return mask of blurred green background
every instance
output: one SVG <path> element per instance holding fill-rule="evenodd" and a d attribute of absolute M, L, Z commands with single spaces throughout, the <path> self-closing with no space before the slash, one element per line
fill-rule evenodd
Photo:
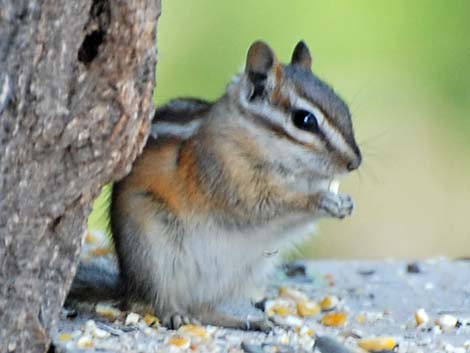
<path fill-rule="evenodd" d="M 341 185 L 341 190 L 354 196 L 357 207 L 354 217 L 341 221 L 322 221 L 316 236 L 308 243 L 298 247 L 296 256 L 322 258 L 421 258 L 441 255 L 470 257 L 470 1 L 383 1 L 367 0 L 357 1 L 271 0 L 255 1 L 163 0 L 163 11 L 158 27 L 158 56 L 156 102 L 161 104 L 174 97 L 187 96 L 215 99 L 222 94 L 231 77 L 242 68 L 248 47 L 255 39 L 263 39 L 269 43 L 282 61 L 287 62 L 298 39 L 307 41 L 314 58 L 313 70 L 336 89 L 350 105 L 357 137 L 364 155 L 364 163 L 360 171 L 349 176 Z M 103 228 L 103 196 L 88 222 L 90 229 Z"/>

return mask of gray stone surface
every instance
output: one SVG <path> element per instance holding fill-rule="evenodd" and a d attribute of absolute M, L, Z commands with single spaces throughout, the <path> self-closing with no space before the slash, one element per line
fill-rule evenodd
<path fill-rule="evenodd" d="M 361 352 L 357 345 L 360 338 L 370 338 L 376 336 L 392 336 L 398 344 L 394 351 L 405 353 L 455 352 L 461 353 L 470 351 L 470 262 L 438 259 L 420 262 L 408 271 L 406 262 L 385 261 L 375 262 L 353 261 L 314 261 L 306 264 L 306 275 L 288 276 L 280 269 L 267 292 L 268 299 L 277 300 L 279 286 L 298 289 L 317 302 L 329 295 L 341 299 L 333 311 L 347 314 L 347 324 L 341 327 L 325 327 L 320 318 L 329 313 L 323 312 L 311 318 L 273 316 L 273 320 L 280 324 L 272 333 L 245 332 L 212 327 L 206 327 L 207 338 L 202 339 L 186 332 L 170 331 L 160 327 L 149 327 L 141 320 L 135 325 L 124 325 L 124 318 L 113 322 L 89 312 L 80 309 L 76 318 L 61 318 L 59 332 L 53 339 L 58 352 L 148 352 L 185 351 L 169 343 L 172 337 L 183 337 L 191 345 L 188 351 L 207 352 L 241 352 L 245 351 L 262 352 L 295 352 L 312 351 L 316 337 L 325 336 L 335 337 L 345 349 L 335 352 Z M 459 320 L 456 326 L 442 330 L 434 322 L 445 313 Z M 418 328 L 414 316 L 419 308 L 424 308 L 430 318 L 427 324 Z M 93 337 L 93 323 L 85 323 L 90 319 L 110 337 L 104 338 Z M 321 345 L 322 353 L 335 353 L 333 344 L 323 341 Z M 82 345 L 90 335 L 89 349 L 77 349 L 77 342 L 82 338 Z"/>

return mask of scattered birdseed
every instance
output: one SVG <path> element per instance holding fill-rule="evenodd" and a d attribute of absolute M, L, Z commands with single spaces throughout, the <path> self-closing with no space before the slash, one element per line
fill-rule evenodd
<path fill-rule="evenodd" d="M 422 309 L 418 309 L 415 314 L 415 319 L 417 326 L 422 326 L 426 325 L 429 321 L 429 316 L 425 310 L 426 309 L 420 308 Z"/>
<path fill-rule="evenodd" d="M 95 249 L 94 249 L 90 251 L 90 255 L 95 257 L 104 256 L 108 255 L 112 253 L 112 249 L 111 249 L 108 247 L 100 247 Z"/>
<path fill-rule="evenodd" d="M 329 313 L 325 314 L 321 320 L 321 322 L 324 326 L 328 326 L 337 327 L 345 326 L 347 322 L 347 314 L 343 312 L 336 312 L 332 313 Z"/>
<path fill-rule="evenodd" d="M 280 287 L 279 290 L 279 296 L 291 299 L 297 302 L 302 301 L 308 301 L 308 299 L 307 295 L 300 291 L 292 288 L 286 287 Z"/>
<path fill-rule="evenodd" d="M 168 344 L 182 349 L 186 349 L 190 347 L 190 341 L 186 338 L 179 336 L 174 336 L 169 339 Z"/>
<path fill-rule="evenodd" d="M 297 311 L 299 316 L 304 318 L 307 317 L 313 317 L 318 315 L 321 311 L 321 307 L 316 302 L 305 300 L 307 301 L 299 301 L 297 304 Z"/>
<path fill-rule="evenodd" d="M 136 313 L 130 312 L 126 317 L 125 321 L 125 325 L 128 326 L 133 325 L 137 325 L 140 319 L 140 315 L 139 315 Z"/>
<path fill-rule="evenodd" d="M 421 273 L 421 269 L 418 263 L 409 263 L 407 266 L 407 273 L 416 274 Z"/>
<path fill-rule="evenodd" d="M 388 337 L 384 336 L 382 337 L 378 337 L 363 339 L 358 340 L 358 346 L 365 350 L 369 352 L 378 352 L 389 351 L 394 350 L 397 345 L 397 341 L 392 337 Z"/>
<path fill-rule="evenodd" d="M 59 335 L 59 340 L 63 342 L 67 342 L 72 340 L 72 338 L 73 338 L 71 334 L 67 333 L 62 333 L 64 334 Z"/>
<path fill-rule="evenodd" d="M 85 238 L 85 242 L 88 244 L 96 244 L 98 242 L 98 238 L 93 234 L 89 232 L 88 231 Z"/>
<path fill-rule="evenodd" d="M 265 311 L 268 316 L 272 316 L 277 315 L 284 317 L 290 315 L 296 315 L 297 311 L 295 303 L 286 299 L 278 298 L 279 299 L 269 300 L 265 302 Z"/>
<path fill-rule="evenodd" d="M 189 325 L 184 325 L 182 326 L 177 330 L 178 334 L 183 335 L 188 335 L 202 339 L 208 339 L 209 335 L 207 331 L 204 327 L 196 325 L 188 324 Z"/>
<path fill-rule="evenodd" d="M 447 261 L 441 259 L 433 262 L 425 260 L 422 265 L 426 270 L 415 276 L 406 275 L 406 262 L 335 262 L 296 263 L 296 268 L 316 275 L 314 282 L 306 282 L 303 277 L 287 277 L 280 272 L 265 294 L 266 299 L 262 307 L 275 323 L 274 329 L 268 334 L 251 331 L 243 331 L 210 326 L 186 325 L 175 331 L 159 326 L 155 317 L 149 316 L 138 316 L 137 324 L 125 326 L 127 314 L 109 304 L 101 303 L 95 307 L 89 306 L 90 313 L 83 306 L 76 307 L 77 316 L 73 319 L 64 314 L 60 316 L 57 334 L 52 337 L 57 352 L 63 353 L 134 352 L 158 353 L 187 351 L 196 353 L 225 352 L 236 353 L 247 352 L 242 341 L 259 349 L 248 353 L 358 353 L 367 351 L 359 347 L 359 341 L 381 338 L 384 332 L 391 336 L 399 346 L 385 345 L 381 353 L 470 353 L 470 310 L 467 305 L 470 285 L 465 275 L 470 272 L 470 262 Z M 338 301 L 332 311 L 315 316 L 321 301 L 328 297 L 334 297 Z M 336 339 L 337 345 L 329 350 L 320 344 L 324 336 Z M 434 318 L 429 311 L 427 324 L 418 308 L 433 309 Z M 96 313 L 109 311 L 113 312 L 109 323 Z M 362 270 L 373 268 L 374 276 L 357 274 Z M 451 316 L 451 320 L 442 314 Z M 154 326 L 148 326 L 155 320 Z"/>
<path fill-rule="evenodd" d="M 95 310 L 97 314 L 106 318 L 111 321 L 113 321 L 120 317 L 122 313 L 119 309 L 115 308 L 110 305 L 106 303 L 98 303 L 95 308 Z"/>
<path fill-rule="evenodd" d="M 77 347 L 79 348 L 90 349 L 94 347 L 94 343 L 91 336 L 90 336 L 86 334 L 84 335 L 78 339 L 77 343 Z"/>
<path fill-rule="evenodd" d="M 159 321 L 158 318 L 152 315 L 148 314 L 146 314 L 143 319 L 145 323 L 149 326 L 157 326 L 159 325 Z"/>
<path fill-rule="evenodd" d="M 446 314 L 444 314 L 439 317 L 436 321 L 436 323 L 443 331 L 447 331 L 456 328 L 458 321 L 454 316 Z"/>
<path fill-rule="evenodd" d="M 303 325 L 304 323 L 304 321 L 300 318 L 297 316 L 292 315 L 288 315 L 286 316 L 282 317 L 277 317 L 275 318 L 275 322 L 281 325 L 283 325 L 291 327 L 299 327 Z"/>
<path fill-rule="evenodd" d="M 96 338 L 105 338 L 110 336 L 110 333 L 104 330 L 97 327 L 96 323 L 92 320 L 88 320 L 85 325 L 85 332 L 90 335 Z"/>
<path fill-rule="evenodd" d="M 358 315 L 356 319 L 357 322 L 362 325 L 366 324 L 367 320 L 366 316 L 364 315 Z"/>
<path fill-rule="evenodd" d="M 335 296 L 327 296 L 320 302 L 320 306 L 323 311 L 327 311 L 335 309 L 339 302 L 339 299 Z"/>

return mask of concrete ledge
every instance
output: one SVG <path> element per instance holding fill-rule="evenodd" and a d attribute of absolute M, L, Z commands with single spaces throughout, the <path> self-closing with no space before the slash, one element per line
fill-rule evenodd
<path fill-rule="evenodd" d="M 125 312 L 122 318 L 112 322 L 91 312 L 79 310 L 74 318 L 62 317 L 54 342 L 57 352 L 164 352 L 169 351 L 216 352 L 312 352 L 316 337 L 334 336 L 333 346 L 326 344 L 320 338 L 317 353 L 365 352 L 358 347 L 361 338 L 371 338 L 377 336 L 390 336 L 398 345 L 394 351 L 403 353 L 420 352 L 426 353 L 437 352 L 470 352 L 470 261 L 453 261 L 445 259 L 435 259 L 413 264 L 396 261 L 315 261 L 290 264 L 279 270 L 267 292 L 267 299 L 264 303 L 266 310 L 272 312 L 273 306 L 287 306 L 287 310 L 274 310 L 279 314 L 290 314 L 286 316 L 274 315 L 273 320 L 281 325 L 268 335 L 257 332 L 245 332 L 214 327 L 192 328 L 177 332 L 158 327 L 149 327 L 140 316 L 136 324 L 125 325 Z M 339 300 L 330 311 L 323 311 L 312 317 L 300 317 L 294 300 L 278 297 L 279 287 L 295 289 L 305 294 L 309 301 L 320 303 L 327 296 Z M 347 319 L 344 325 L 328 327 L 322 317 L 332 313 L 341 313 L 340 320 L 333 324 L 341 324 L 341 319 Z M 429 316 L 428 322 L 418 327 L 414 315 L 422 307 Z M 384 352 L 393 350 L 381 347 Z M 444 321 L 436 325 L 436 320 Z"/>

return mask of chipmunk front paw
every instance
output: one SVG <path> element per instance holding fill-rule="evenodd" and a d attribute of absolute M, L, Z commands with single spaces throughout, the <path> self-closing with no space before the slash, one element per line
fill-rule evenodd
<path fill-rule="evenodd" d="M 349 195 L 341 193 L 336 194 L 331 192 L 322 192 L 320 195 L 317 206 L 318 211 L 320 216 L 327 217 L 332 217 L 341 219 L 347 216 L 351 215 L 354 208 L 354 203 L 352 199 Z"/>

